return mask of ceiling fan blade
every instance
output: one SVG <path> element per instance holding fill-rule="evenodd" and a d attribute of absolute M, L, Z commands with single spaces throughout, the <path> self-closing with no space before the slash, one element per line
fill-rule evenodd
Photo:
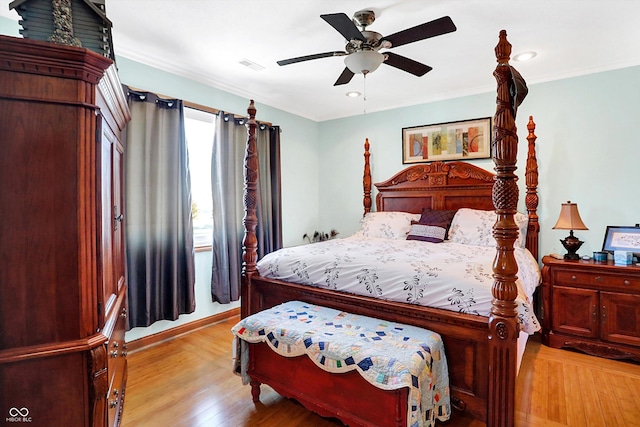
<path fill-rule="evenodd" d="M 401 31 L 385 37 L 381 40 L 385 40 L 391 43 L 391 47 L 395 47 L 414 42 L 437 36 L 456 31 L 457 28 L 449 16 L 446 16 L 402 31 Z"/>
<path fill-rule="evenodd" d="M 362 41 L 366 41 L 365 37 L 363 36 L 354 23 L 346 14 L 342 13 L 336 13 L 332 14 L 325 14 L 319 16 L 323 19 L 343 35 L 343 37 L 348 41 L 353 39 L 357 39 Z"/>
<path fill-rule="evenodd" d="M 277 64 L 281 66 L 311 60 L 329 57 L 338 56 L 344 56 L 348 54 L 343 51 L 334 51 L 332 52 L 328 52 L 310 55 L 292 58 L 284 60 L 277 61 Z"/>
<path fill-rule="evenodd" d="M 384 62 L 386 64 L 399 69 L 420 77 L 432 70 L 432 67 L 418 62 L 406 57 L 389 52 L 385 52 L 384 55 L 388 56 L 387 57 Z"/>
<path fill-rule="evenodd" d="M 350 82 L 354 75 L 354 73 L 346 67 L 345 68 L 342 73 L 334 84 L 334 86 L 336 86 L 346 84 Z"/>

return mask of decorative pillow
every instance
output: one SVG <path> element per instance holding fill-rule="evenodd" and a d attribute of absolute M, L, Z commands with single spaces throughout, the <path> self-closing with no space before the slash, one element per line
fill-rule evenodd
<path fill-rule="evenodd" d="M 482 246 L 496 246 L 496 242 L 493 236 L 493 226 L 496 221 L 496 216 L 495 211 L 478 210 L 466 208 L 460 208 L 453 218 L 449 232 L 449 240 L 458 243 Z M 519 230 L 519 235 L 513 246 L 519 248 L 524 248 L 526 243 L 526 234 L 528 223 L 528 216 L 517 212 L 514 218 Z"/>
<path fill-rule="evenodd" d="M 408 233 L 411 227 L 411 222 L 419 219 L 420 215 L 403 212 L 369 212 L 361 221 L 361 230 L 356 234 L 366 237 L 400 239 L 406 239 Z"/>
<path fill-rule="evenodd" d="M 434 243 L 440 243 L 444 241 L 446 233 L 448 224 L 442 223 L 439 225 L 432 225 L 422 224 L 418 222 L 412 224 L 408 235 L 407 236 L 407 240 L 416 240 Z"/>
<path fill-rule="evenodd" d="M 448 237 L 448 232 L 453 218 L 457 211 L 455 210 L 435 210 L 427 208 L 423 208 L 419 222 L 420 224 L 431 225 L 443 225 L 446 231 L 445 235 L 445 239 L 449 238 Z"/>

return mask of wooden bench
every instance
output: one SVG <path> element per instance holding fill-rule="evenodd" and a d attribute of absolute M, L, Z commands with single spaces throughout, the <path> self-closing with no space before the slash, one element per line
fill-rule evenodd
<path fill-rule="evenodd" d="M 325 417 L 335 417 L 349 425 L 367 426 L 380 425 L 390 426 L 431 425 L 438 419 L 445 422 L 450 414 L 448 375 L 444 348 L 439 335 L 424 329 L 352 314 L 297 301 L 291 301 L 247 317 L 231 329 L 237 338 L 236 345 L 238 352 L 236 360 L 245 382 L 250 382 L 254 402 L 259 401 L 260 385 L 267 384 L 283 396 L 295 399 L 309 409 Z"/>

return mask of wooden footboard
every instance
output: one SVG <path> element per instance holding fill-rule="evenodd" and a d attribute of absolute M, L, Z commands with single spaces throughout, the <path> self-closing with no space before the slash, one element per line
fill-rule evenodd
<path fill-rule="evenodd" d="M 255 276 L 245 289 L 250 293 L 250 305 L 246 305 L 249 315 L 288 301 L 297 300 L 384 320 L 408 324 L 424 328 L 439 333 L 442 337 L 446 351 L 449 370 L 452 405 L 459 412 L 467 413 L 480 420 L 487 420 L 487 394 L 489 373 L 488 358 L 488 318 L 425 307 L 342 293 Z M 296 393 L 292 389 L 287 393 Z"/>
<path fill-rule="evenodd" d="M 267 384 L 282 396 L 295 399 L 308 409 L 326 417 L 336 417 L 349 426 L 374 426 L 407 427 L 407 411 L 408 387 L 392 390 L 383 390 L 369 384 L 356 370 L 340 374 L 327 372 L 319 368 L 305 355 L 289 358 L 277 354 L 264 343 L 249 344 L 249 361 L 248 374 L 251 378 L 252 394 L 254 402 L 259 401 L 260 383 Z"/>

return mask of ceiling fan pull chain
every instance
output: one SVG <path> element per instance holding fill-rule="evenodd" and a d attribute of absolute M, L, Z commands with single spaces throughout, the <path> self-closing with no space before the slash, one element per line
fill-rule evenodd
<path fill-rule="evenodd" d="M 364 104 L 363 109 L 363 114 L 365 114 L 367 113 L 366 109 L 367 93 L 367 87 L 366 80 L 367 74 L 364 74 L 363 77 L 363 100 Z"/>

